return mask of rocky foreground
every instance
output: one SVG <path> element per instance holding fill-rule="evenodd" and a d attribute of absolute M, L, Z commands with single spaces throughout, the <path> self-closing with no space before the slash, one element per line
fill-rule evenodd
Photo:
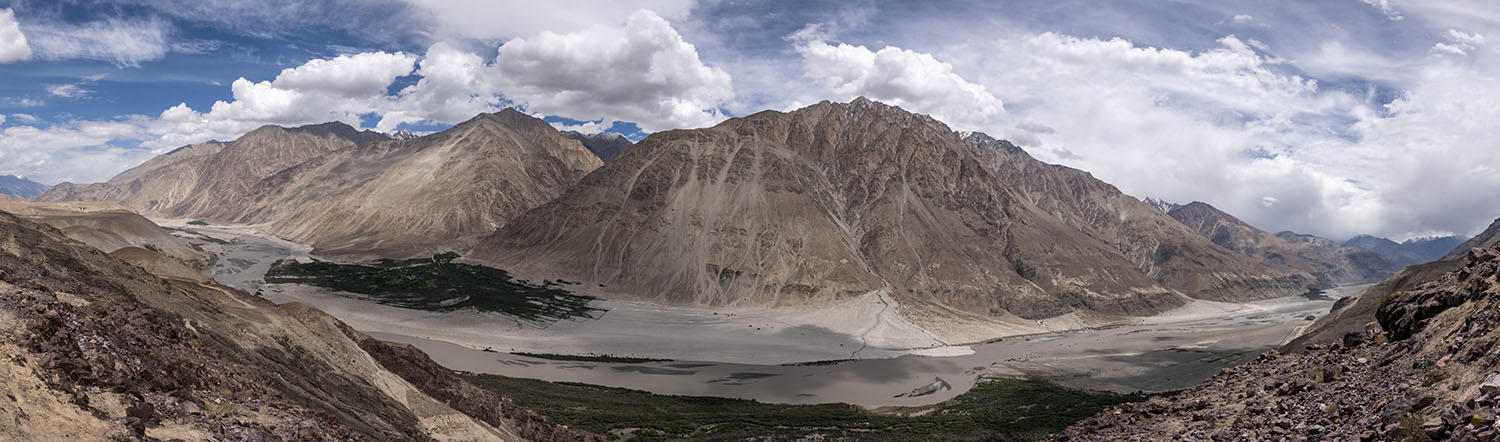
<path fill-rule="evenodd" d="M 1457 269 L 1415 289 L 1393 293 L 1384 298 L 1367 332 L 1348 333 L 1340 342 L 1296 354 L 1266 353 L 1250 364 L 1226 370 L 1197 387 L 1174 396 L 1118 406 L 1079 423 L 1054 438 L 1064 440 L 1500 440 L 1495 421 L 1500 405 L 1500 299 L 1497 270 L 1500 266 L 1500 248 L 1472 249 Z"/>
<path fill-rule="evenodd" d="M 62 231 L 0 212 L 0 393 L 0 440 L 598 440 L 599 436 L 556 425 L 496 394 L 472 387 L 416 350 L 371 340 L 316 309 L 300 304 L 278 305 L 217 284 L 155 275 L 139 266 L 67 237 Z"/>

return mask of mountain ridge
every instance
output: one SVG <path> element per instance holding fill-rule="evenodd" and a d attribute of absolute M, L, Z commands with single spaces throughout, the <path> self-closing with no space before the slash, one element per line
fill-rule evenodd
<path fill-rule="evenodd" d="M 657 300 L 674 303 L 779 305 L 834 300 L 890 286 L 906 296 L 940 301 L 946 306 L 992 315 L 1012 313 L 1031 318 L 1068 314 L 1075 308 L 1112 313 L 1155 313 L 1187 302 L 1182 295 L 1160 285 L 1152 274 L 1176 282 L 1197 294 L 1224 288 L 1221 299 L 1301 292 L 1302 286 L 1289 274 L 1257 276 L 1204 272 L 1179 266 L 1185 250 L 1259 270 L 1266 268 L 1188 234 L 1185 249 L 1128 258 L 1115 246 L 1075 230 L 1010 190 L 953 130 L 930 117 L 860 98 L 848 103 L 824 102 L 791 112 L 763 111 L 703 129 L 663 131 L 649 136 L 551 202 L 527 212 L 486 239 L 467 256 L 476 261 L 519 272 L 607 285 L 616 293 L 655 293 Z M 1158 211 L 1131 198 L 1140 210 Z M 1142 269 L 1162 262 L 1167 269 Z M 1161 226 L 1178 224 L 1167 218 Z"/>

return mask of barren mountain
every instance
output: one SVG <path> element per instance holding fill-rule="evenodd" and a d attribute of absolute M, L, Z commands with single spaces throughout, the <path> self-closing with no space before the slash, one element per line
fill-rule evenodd
<path fill-rule="evenodd" d="M 495 114 L 483 114 L 441 133 L 401 140 L 335 123 L 289 129 L 272 126 L 257 129 L 218 150 L 205 146 L 170 153 L 124 173 L 109 183 L 56 188 L 38 200 L 113 200 L 153 216 L 199 219 L 228 223 L 260 224 L 270 233 L 314 245 L 318 254 L 347 257 L 402 257 L 465 247 L 523 211 L 548 201 L 602 162 L 576 141 L 568 139 L 542 121 L 509 109 Z"/>
<path fill-rule="evenodd" d="M 248 192 L 254 184 L 281 170 L 336 150 L 383 139 L 383 135 L 367 131 L 358 131 L 341 123 L 327 123 L 288 129 L 276 126 L 261 127 L 226 145 L 211 142 L 179 148 L 124 172 L 107 182 L 83 185 L 62 183 L 33 200 L 47 202 L 76 201 L 112 201 L 148 216 L 184 218 L 218 218 L 243 212 L 255 197 Z"/>
<path fill-rule="evenodd" d="M 467 247 L 524 211 L 554 198 L 584 175 L 603 163 L 576 141 L 568 139 L 542 120 L 508 109 L 494 114 L 483 114 L 447 130 L 413 140 L 372 143 L 328 154 L 285 170 L 256 184 L 250 191 L 257 200 L 242 214 L 211 218 L 242 223 L 268 223 L 266 230 L 286 238 L 314 245 L 316 253 L 341 256 L 402 257 Z"/>
<path fill-rule="evenodd" d="M 596 436 L 559 427 L 503 398 L 459 383 L 455 375 L 408 347 L 373 341 L 309 306 L 294 303 L 280 306 L 211 282 L 159 277 L 65 236 L 61 231 L 0 212 L 0 359 L 0 389 L 7 392 L 0 405 L 0 440 L 602 440 Z"/>
<path fill-rule="evenodd" d="M 1071 427 L 1056 440 L 1433 440 L 1478 441 L 1495 440 L 1500 398 L 1500 347 L 1493 344 L 1500 339 L 1500 249 L 1471 249 L 1445 273 L 1439 273 L 1424 283 L 1407 285 L 1382 297 L 1370 320 L 1375 322 L 1342 335 L 1332 344 L 1315 345 L 1303 353 L 1283 354 L 1268 352 L 1250 364 L 1226 370 L 1198 386 L 1170 397 L 1114 407 Z"/>
<path fill-rule="evenodd" d="M 1146 271 L 1163 284 L 1194 297 L 1221 299 L 1253 299 L 1269 286 L 1312 285 L 1315 279 L 1304 270 L 1233 253 L 1227 253 L 1159 210 L 1161 206 L 1142 202 L 1083 171 L 1036 160 L 1020 148 L 1006 141 L 994 139 L 982 133 L 974 133 L 965 138 L 969 148 L 995 170 L 1004 184 L 1044 211 L 1083 233 L 1106 242 L 1125 255 L 1138 268 Z M 1274 281 L 1266 279 L 1267 275 L 1276 275 Z"/>
<path fill-rule="evenodd" d="M 631 142 L 622 135 L 604 132 L 591 134 L 585 134 L 574 131 L 563 131 L 562 133 L 569 138 L 579 141 L 591 152 L 607 163 L 611 161 L 622 152 L 632 146 Z"/>
<path fill-rule="evenodd" d="M 1169 215 L 1193 229 L 1216 244 L 1259 260 L 1282 265 L 1310 273 L 1317 278 L 1319 286 L 1326 288 L 1338 285 L 1378 281 L 1398 271 L 1399 266 L 1370 251 L 1357 247 L 1340 245 L 1332 241 L 1314 236 L 1287 232 L 1271 235 L 1205 203 L 1195 202 L 1173 209 Z"/>
<path fill-rule="evenodd" d="M 1220 299 L 1252 299 L 1300 292 L 1302 283 L 1294 273 L 1272 268 L 1215 246 L 1143 203 L 1130 199 L 1133 208 L 1156 216 L 1124 234 L 1102 234 L 1113 226 L 1083 226 L 1079 208 L 1008 186 L 1007 177 L 977 156 L 965 140 L 937 120 L 860 98 L 848 104 L 825 102 L 789 113 L 766 111 L 704 129 L 655 133 L 588 176 L 562 196 L 515 219 L 471 251 L 468 257 L 524 275 L 602 284 L 609 293 L 680 303 L 748 305 L 796 304 L 845 298 L 889 286 L 907 300 L 930 301 L 984 315 L 1016 314 L 1029 318 L 1049 317 L 1079 310 L 1123 314 L 1153 314 L 1186 302 L 1182 294 Z"/>

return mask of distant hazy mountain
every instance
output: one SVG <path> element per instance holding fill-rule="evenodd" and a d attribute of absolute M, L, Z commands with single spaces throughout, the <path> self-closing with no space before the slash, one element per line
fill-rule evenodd
<path fill-rule="evenodd" d="M 1366 248 L 1380 254 L 1390 260 L 1404 266 L 1431 262 L 1441 259 L 1468 238 L 1451 236 L 1445 237 L 1414 238 L 1400 243 L 1384 238 L 1367 235 L 1361 235 L 1350 239 L 1344 244 Z"/>
<path fill-rule="evenodd" d="M 26 199 L 45 192 L 48 186 L 19 177 L 10 175 L 0 175 L 0 194 L 8 195 L 23 199 Z"/>
<path fill-rule="evenodd" d="M 575 131 L 562 131 L 565 136 L 579 141 L 589 150 L 606 163 L 611 161 L 626 149 L 632 146 L 631 141 L 619 134 L 604 132 L 592 134 L 585 134 Z"/>
<path fill-rule="evenodd" d="M 1442 237 L 1425 237 L 1409 239 L 1402 242 L 1402 246 L 1414 252 L 1424 262 L 1434 261 L 1439 259 L 1470 238 L 1459 236 L 1444 236 Z"/>
<path fill-rule="evenodd" d="M 1170 211 L 1172 217 L 1192 228 L 1216 244 L 1260 260 L 1312 273 L 1324 287 L 1347 284 L 1378 281 L 1398 271 L 1401 267 L 1373 252 L 1357 247 L 1341 245 L 1331 240 L 1292 232 L 1284 232 L 1273 235 L 1258 229 L 1206 203 L 1194 202 Z"/>
<path fill-rule="evenodd" d="M 933 118 L 860 98 L 850 103 L 825 102 L 791 112 L 764 111 L 704 129 L 658 132 L 636 144 L 558 198 L 515 219 L 473 249 L 469 257 L 527 276 L 605 285 L 611 293 L 629 294 L 667 302 L 738 305 L 783 305 L 846 298 L 889 286 L 905 308 L 929 304 L 946 305 L 948 319 L 959 310 L 982 315 L 1039 318 L 1077 312 L 1152 314 L 1184 304 L 1181 294 L 1212 299 L 1255 299 L 1301 292 L 1312 276 L 1268 265 L 1216 246 L 1163 213 L 1080 171 L 1035 161 L 1010 144 L 978 134 L 964 138 Z"/>
<path fill-rule="evenodd" d="M 437 134 L 401 140 L 335 122 L 289 129 L 266 125 L 228 144 L 193 145 L 153 159 L 104 183 L 56 186 L 40 199 L 50 201 L 114 201 L 151 216 L 200 219 L 216 222 L 260 224 L 270 233 L 313 245 L 318 254 L 351 257 L 396 257 L 462 248 L 495 229 L 517 214 L 557 196 L 581 176 L 603 164 L 577 141 L 568 139 L 542 121 L 510 109 L 494 114 L 483 114 Z"/>

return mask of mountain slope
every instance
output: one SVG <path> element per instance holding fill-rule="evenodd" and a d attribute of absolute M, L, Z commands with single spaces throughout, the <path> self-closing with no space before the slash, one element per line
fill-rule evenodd
<path fill-rule="evenodd" d="M 295 303 L 280 306 L 213 283 L 160 277 L 64 236 L 60 231 L 0 212 L 0 356 L 8 362 L 0 370 L 0 387 L 13 397 L 0 403 L 0 439 L 55 438 L 59 440 L 143 439 L 232 440 L 513 440 L 544 437 L 566 440 L 598 440 L 595 436 L 556 427 L 528 411 L 511 406 L 502 418 L 473 404 L 504 403 L 499 397 L 453 397 L 414 374 L 398 375 L 385 367 L 392 364 L 402 372 L 443 370 L 424 358 L 378 358 L 362 348 L 371 346 L 365 338 L 346 330 L 338 321 L 307 306 Z"/>
<path fill-rule="evenodd" d="M 1250 364 L 1227 370 L 1198 386 L 1173 396 L 1109 409 L 1066 430 L 1057 440 L 1493 440 L 1496 436 L 1496 401 L 1500 396 L 1500 347 L 1493 344 L 1500 339 L 1500 249 L 1476 249 L 1453 263 L 1451 271 L 1389 294 L 1374 312 L 1373 336 L 1363 328 L 1349 332 L 1333 344 L 1316 346 L 1304 353 L 1284 354 L 1269 352 Z"/>
<path fill-rule="evenodd" d="M 9 195 L 17 198 L 24 199 L 43 193 L 47 190 L 47 186 L 42 184 L 19 177 L 10 175 L 0 175 L 0 195 Z"/>
<path fill-rule="evenodd" d="M 585 134 L 574 131 L 563 131 L 562 134 L 583 144 L 589 151 L 593 153 L 606 163 L 611 161 L 626 149 L 632 146 L 631 142 L 622 135 L 604 132 L 591 134 Z"/>
<path fill-rule="evenodd" d="M 1273 235 L 1258 229 L 1206 203 L 1194 202 L 1173 210 L 1168 214 L 1216 244 L 1262 261 L 1278 264 L 1313 274 L 1322 289 L 1339 285 L 1377 281 L 1398 271 L 1399 267 L 1375 253 L 1356 247 L 1339 245 L 1326 239 L 1289 232 Z"/>
<path fill-rule="evenodd" d="M 345 258 L 404 257 L 466 247 L 519 213 L 548 201 L 602 162 L 576 141 L 568 139 L 542 121 L 509 109 L 495 114 L 483 114 L 443 132 L 422 137 L 400 140 L 334 123 L 287 129 L 274 126 L 262 127 L 224 146 L 202 145 L 176 150 L 128 171 L 106 183 L 83 186 L 60 185 L 37 200 L 112 200 L 151 216 L 196 219 L 225 223 L 260 224 L 266 232 L 314 245 L 316 253 Z"/>
<path fill-rule="evenodd" d="M 1274 286 L 1289 287 L 1304 287 L 1315 283 L 1312 276 L 1301 270 L 1255 259 L 1224 250 L 1201 237 L 1152 205 L 1138 200 L 1083 171 L 1036 160 L 1020 148 L 1006 141 L 994 139 L 976 132 L 965 139 L 971 150 L 996 171 L 1004 184 L 1044 211 L 1089 236 L 1103 240 L 1128 257 L 1134 265 L 1165 285 L 1192 296 L 1227 300 L 1252 299 Z"/>
<path fill-rule="evenodd" d="M 1291 275 L 1279 274 L 1190 234 L 1177 247 L 1125 249 L 1075 228 L 1012 191 L 995 170 L 979 160 L 959 136 L 937 120 L 860 98 L 848 104 L 825 102 L 789 113 L 766 111 L 704 129 L 655 133 L 584 179 L 562 196 L 519 217 L 474 248 L 467 257 L 524 275 L 602 284 L 614 295 L 644 297 L 668 302 L 725 305 L 786 305 L 842 299 L 888 286 L 908 300 L 938 303 L 974 313 L 1042 318 L 1081 310 L 1123 314 L 1150 314 L 1183 304 L 1185 299 L 1161 280 L 1193 295 L 1253 298 L 1300 291 Z M 1137 200 L 1140 210 L 1155 211 Z"/>
<path fill-rule="evenodd" d="M 1455 260 L 1460 258 L 1466 254 L 1470 250 L 1476 248 L 1488 248 L 1500 245 L 1500 219 L 1497 219 L 1481 233 L 1457 246 L 1443 256 L 1442 260 Z"/>
<path fill-rule="evenodd" d="M 552 199 L 602 162 L 574 140 L 567 139 L 541 120 L 510 109 L 492 114 L 484 114 L 439 133 L 413 140 L 375 143 L 322 156 L 285 170 L 257 184 L 249 191 L 258 198 L 244 213 L 216 219 L 245 223 L 265 223 L 270 233 L 314 245 L 316 253 L 339 256 L 404 257 L 466 247 L 522 212 Z"/>
<path fill-rule="evenodd" d="M 148 161 L 119 175 L 107 182 L 82 185 L 64 182 L 33 199 L 42 202 L 86 201 L 112 201 L 150 217 L 199 218 L 221 218 L 244 211 L 254 198 L 248 191 L 254 184 L 286 168 L 333 151 L 383 139 L 383 135 L 367 131 L 359 131 L 341 123 L 327 123 L 288 129 L 276 126 L 265 126 L 252 131 L 226 145 L 213 142 L 183 147 Z"/>

